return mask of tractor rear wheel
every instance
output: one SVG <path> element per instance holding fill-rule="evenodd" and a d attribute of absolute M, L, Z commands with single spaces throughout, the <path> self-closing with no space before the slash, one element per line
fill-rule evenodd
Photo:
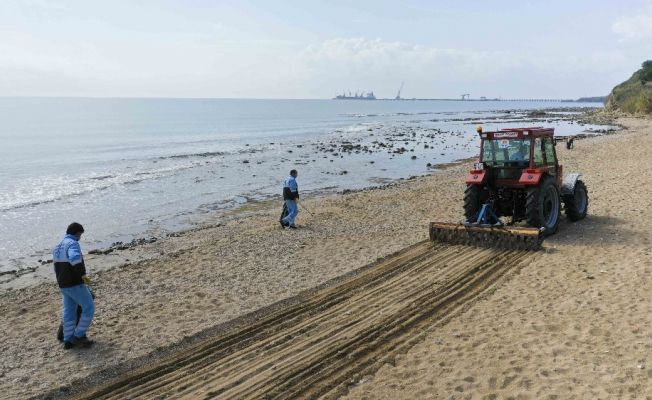
<path fill-rule="evenodd" d="M 588 197 L 588 192 L 586 186 L 583 181 L 577 180 L 572 194 L 564 195 L 563 198 L 565 208 L 565 212 L 569 220 L 576 221 L 583 219 L 587 214 L 589 198 Z"/>
<path fill-rule="evenodd" d="M 545 228 L 544 235 L 549 235 L 554 234 L 557 230 L 560 218 L 561 202 L 559 191 L 552 177 L 547 176 L 542 179 L 538 186 L 528 189 L 526 199 L 526 209 L 527 223 L 531 226 Z"/>
<path fill-rule="evenodd" d="M 464 195 L 464 214 L 466 222 L 476 222 L 481 205 L 481 194 L 482 190 L 481 186 L 477 185 L 467 185 Z"/>

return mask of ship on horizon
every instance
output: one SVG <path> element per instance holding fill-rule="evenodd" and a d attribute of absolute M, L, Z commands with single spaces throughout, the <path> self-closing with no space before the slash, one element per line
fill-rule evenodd
<path fill-rule="evenodd" d="M 360 92 L 361 93 L 356 92 L 353 96 L 349 90 L 348 95 L 348 97 L 345 91 L 340 95 L 338 95 L 332 99 L 335 100 L 376 100 L 376 98 L 373 92 L 374 91 L 366 92 L 368 93 Z"/>

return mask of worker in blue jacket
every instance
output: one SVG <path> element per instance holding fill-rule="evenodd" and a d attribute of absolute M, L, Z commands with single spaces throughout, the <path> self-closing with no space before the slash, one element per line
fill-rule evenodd
<path fill-rule="evenodd" d="M 86 333 L 93 319 L 95 308 L 92 296 L 86 284 L 90 282 L 87 276 L 79 241 L 84 230 L 81 224 L 75 222 L 68 226 L 65 237 L 53 250 L 53 262 L 57 281 L 63 300 L 63 331 L 64 349 L 70 349 L 74 347 L 86 348 L 95 343 L 87 338 Z M 82 307 L 82 313 L 78 323 L 76 313 L 78 305 Z"/>
<path fill-rule="evenodd" d="M 283 196 L 288 213 L 281 221 L 281 225 L 284 227 L 288 227 L 296 230 L 295 219 L 298 213 L 298 206 L 297 202 L 299 199 L 298 185 L 296 179 L 298 175 L 297 170 L 290 170 L 290 175 L 284 180 L 283 187 Z"/>

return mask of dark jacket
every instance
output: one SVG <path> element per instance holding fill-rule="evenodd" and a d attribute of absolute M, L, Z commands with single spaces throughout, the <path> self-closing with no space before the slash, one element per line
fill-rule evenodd
<path fill-rule="evenodd" d="M 78 237 L 67 234 L 64 238 L 53 250 L 53 256 L 54 268 L 57 281 L 60 288 L 65 288 L 83 284 L 82 278 L 86 273 L 85 265 L 82 255 L 81 249 L 78 242 Z"/>
<path fill-rule="evenodd" d="M 283 196 L 284 200 L 295 200 L 299 198 L 298 185 L 296 181 L 296 178 L 292 176 L 288 176 L 284 181 L 283 188 Z"/>

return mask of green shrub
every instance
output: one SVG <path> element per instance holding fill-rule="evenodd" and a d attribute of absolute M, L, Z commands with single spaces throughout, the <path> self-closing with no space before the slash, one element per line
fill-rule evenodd
<path fill-rule="evenodd" d="M 606 103 L 606 108 L 612 110 L 618 110 L 630 113 L 637 113 L 652 114 L 652 60 L 648 60 L 642 63 L 642 68 L 634 73 L 630 79 L 616 86 L 608 97 Z"/>

